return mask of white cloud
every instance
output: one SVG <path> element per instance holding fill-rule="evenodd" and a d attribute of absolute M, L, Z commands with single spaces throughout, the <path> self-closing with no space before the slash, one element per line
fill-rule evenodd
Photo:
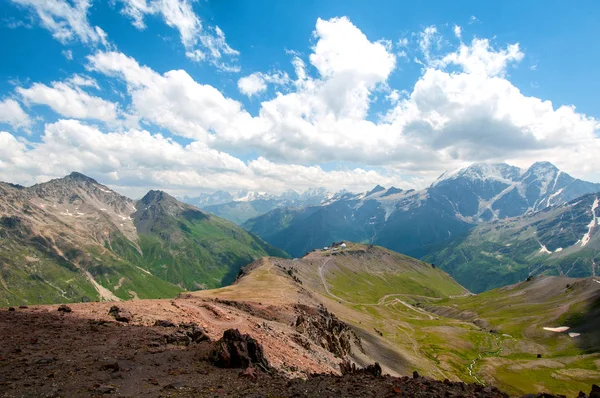
<path fill-rule="evenodd" d="M 129 117 L 150 129 L 157 126 L 163 131 L 194 140 L 192 144 L 182 146 L 169 139 L 138 130 L 107 134 L 72 120 L 46 126 L 42 144 L 22 147 L 23 159 L 42 159 L 65 146 L 80 148 L 56 160 L 52 169 L 55 176 L 77 169 L 111 177 L 116 171 L 122 186 L 197 187 L 232 189 L 282 190 L 291 187 L 325 186 L 358 190 L 378 183 L 406 187 L 417 184 L 417 180 L 408 181 L 398 176 L 415 176 L 424 181 L 431 180 L 444 170 L 473 161 L 508 161 L 520 165 L 529 165 L 532 160 L 547 159 L 579 177 L 591 176 L 598 181 L 600 167 L 599 121 L 576 111 L 573 106 L 558 106 L 538 98 L 525 95 L 508 80 L 508 68 L 518 65 L 524 56 L 517 42 L 500 47 L 483 38 L 455 46 L 453 50 L 441 52 L 442 37 L 434 26 L 426 28 L 412 45 L 428 56 L 413 87 L 391 87 L 390 76 L 396 68 L 396 56 L 388 41 L 377 38 L 368 38 L 345 17 L 317 21 L 311 52 L 305 56 L 291 51 L 295 76 L 290 77 L 281 72 L 257 72 L 238 80 L 238 87 L 243 94 L 266 96 L 268 84 L 286 88 L 262 101 L 256 114 L 250 114 L 240 102 L 226 96 L 215 87 L 195 80 L 185 70 L 171 70 L 161 74 L 121 53 L 99 51 L 88 58 L 88 71 L 125 82 Z M 62 83 L 76 94 L 97 83 L 86 76 L 75 76 Z M 390 107 L 374 115 L 371 104 L 374 91 L 381 98 L 386 98 Z M 30 176 L 45 175 L 40 169 L 28 169 L 11 161 L 5 172 L 13 167 Z M 351 170 L 325 171 L 333 164 L 362 164 Z M 139 157 L 129 154 L 128 144 L 140 150 Z M 256 158 L 245 163 L 238 159 L 244 153 Z M 38 83 L 45 90 L 61 91 L 54 82 L 50 87 Z M 133 144 L 136 140 L 145 145 L 141 150 Z M 99 160 L 94 157 L 94 146 L 98 147 Z M 134 158 L 129 164 L 124 160 L 126 156 Z M 109 141 L 122 146 L 108 146 Z M 83 117 L 72 113 L 68 117 Z"/>
<path fill-rule="evenodd" d="M 426 27 L 423 31 L 419 33 L 419 47 L 424 56 L 428 63 L 431 57 L 430 52 L 431 54 L 432 47 L 439 47 L 441 39 L 436 27 L 433 24 L 432 26 Z"/>
<path fill-rule="evenodd" d="M 386 94 L 386 99 L 392 103 L 392 104 L 396 104 L 399 102 L 401 95 L 401 93 L 397 90 L 392 90 L 387 96 Z"/>
<path fill-rule="evenodd" d="M 186 51 L 186 57 L 196 62 L 199 62 L 204 60 L 208 57 L 207 56 L 204 52 L 198 49 L 197 49 L 190 51 Z"/>
<path fill-rule="evenodd" d="M 192 8 L 193 1 L 183 0 L 120 0 L 124 5 L 122 13 L 130 17 L 134 26 L 139 29 L 146 29 L 144 19 L 146 15 L 159 15 L 169 27 L 177 29 L 180 35 L 181 41 L 186 50 L 185 54 L 190 59 L 196 62 L 210 60 L 212 64 L 223 71 L 238 72 L 240 68 L 235 62 L 239 52 L 228 45 L 224 33 L 218 26 L 206 28 Z M 226 56 L 231 61 L 223 61 Z M 199 44 L 204 50 L 198 49 Z"/>
<path fill-rule="evenodd" d="M 319 39 L 313 48 L 313 52 L 310 56 L 310 62 L 317 68 L 322 78 L 329 78 L 342 75 L 348 72 L 359 76 L 367 84 L 371 86 L 386 79 L 395 67 L 395 58 L 384 43 L 369 41 L 365 35 L 345 17 L 326 20 L 318 19 L 314 35 Z"/>
<path fill-rule="evenodd" d="M 62 53 L 65 58 L 70 61 L 73 60 L 73 54 L 71 50 L 63 50 Z"/>
<path fill-rule="evenodd" d="M 126 82 L 131 99 L 131 108 L 139 116 L 178 135 L 207 142 L 210 134 L 217 133 L 226 134 L 232 129 L 249 129 L 253 122 L 251 116 L 243 110 L 240 103 L 224 96 L 220 91 L 209 85 L 199 84 L 184 70 L 173 70 L 161 75 L 149 68 L 138 64 L 136 60 L 116 52 L 99 52 L 89 58 L 89 68 L 94 71 L 117 77 Z M 241 130 L 236 130 L 234 135 L 244 134 Z"/>
<path fill-rule="evenodd" d="M 252 74 L 248 76 L 243 77 L 238 80 L 238 88 L 242 94 L 246 95 L 249 97 L 260 93 L 266 91 L 267 85 L 261 73 L 257 72 Z"/>
<path fill-rule="evenodd" d="M 473 39 L 470 46 L 462 43 L 457 51 L 446 55 L 440 60 L 434 61 L 435 66 L 442 67 L 452 64 L 461 66 L 466 73 L 473 74 L 482 74 L 488 76 L 504 76 L 507 67 L 509 63 L 522 61 L 524 54 L 520 51 L 518 43 L 509 45 L 504 49 L 497 51 L 493 50 L 488 39 Z"/>
<path fill-rule="evenodd" d="M 213 58 L 218 59 L 225 55 L 231 55 L 235 56 L 239 55 L 239 51 L 232 48 L 227 44 L 224 32 L 217 26 L 214 27 L 215 35 L 208 34 L 204 34 L 200 35 L 200 40 L 205 47 L 209 50 Z"/>
<path fill-rule="evenodd" d="M 286 72 L 276 72 L 269 74 L 258 72 L 253 73 L 253 74 L 243 77 L 238 80 L 238 88 L 242 94 L 246 95 L 249 97 L 259 94 L 267 90 L 267 83 L 268 83 L 280 86 L 284 86 L 292 82 Z"/>
<path fill-rule="evenodd" d="M 8 132 L 0 132 L 0 180 L 30 184 L 65 175 L 74 170 L 89 174 L 110 185 L 120 186 L 125 193 L 134 192 L 136 186 L 191 191 L 195 188 L 237 190 L 243 188 L 258 190 L 283 191 L 291 186 L 302 189 L 317 185 L 325 185 L 333 187 L 366 189 L 371 187 L 374 181 L 382 183 L 399 183 L 399 177 L 381 175 L 377 172 L 360 169 L 337 171 L 325 171 L 317 166 L 279 165 L 262 158 L 245 163 L 230 155 L 217 151 L 197 142 L 183 146 L 159 134 L 153 135 L 143 130 L 103 133 L 99 129 L 74 120 L 61 120 L 55 123 L 46 125 L 41 144 L 25 145 Z"/>
<path fill-rule="evenodd" d="M 9 0 L 14 3 L 30 9 L 35 12 L 41 25 L 52 33 L 53 37 L 64 44 L 77 40 L 85 44 L 101 44 L 107 47 L 109 46 L 106 34 L 99 26 L 90 26 L 87 16 L 91 3 L 89 0 L 75 0 L 71 1 L 63 0 Z"/>
<path fill-rule="evenodd" d="M 98 87 L 94 80 L 76 75 L 64 82 L 53 82 L 51 86 L 47 86 L 41 83 L 35 83 L 29 88 L 17 87 L 16 91 L 20 94 L 27 103 L 47 105 L 62 116 L 81 119 L 95 119 L 107 122 L 116 121 L 118 110 L 116 104 L 91 95 L 81 89 L 82 86 L 87 86 Z"/>
<path fill-rule="evenodd" d="M 32 123 L 31 120 L 27 114 L 15 100 L 9 98 L 2 101 L 0 101 L 0 123 L 5 123 L 11 125 L 14 129 L 20 128 L 24 128 L 26 129 L 30 127 Z"/>
<path fill-rule="evenodd" d="M 455 36 L 459 39 L 463 38 L 462 37 L 462 30 L 460 26 L 456 25 L 454 25 L 453 31 Z"/>
<path fill-rule="evenodd" d="M 437 55 L 435 42 L 441 39 L 434 28 L 427 29 L 420 43 L 422 49 L 430 50 L 430 62 L 412 89 L 405 93 L 392 89 L 386 95 L 393 107 L 380 120 L 366 119 L 370 106 L 371 92 L 379 86 L 384 86 L 395 67 L 395 57 L 383 43 L 371 41 L 346 18 L 335 18 L 328 21 L 318 20 L 315 32 L 315 43 L 309 59 L 319 75 L 313 78 L 301 57 L 296 53 L 291 60 L 297 75 L 288 92 L 263 101 L 257 116 L 250 115 L 239 102 L 226 97 L 214 87 L 196 82 L 185 71 L 175 70 L 161 75 L 120 53 L 98 53 L 90 58 L 90 68 L 111 76 L 117 76 L 126 82 L 135 114 L 176 134 L 198 140 L 212 147 L 227 151 L 252 151 L 267 159 L 281 163 L 355 162 L 361 164 L 386 167 L 429 176 L 468 161 L 494 160 L 501 161 L 518 153 L 528 156 L 535 151 L 542 158 L 553 155 L 548 151 L 593 141 L 597 122 L 568 107 L 554 108 L 551 103 L 525 96 L 505 78 L 507 67 L 524 58 L 517 43 L 496 50 L 486 39 L 477 39 L 468 44 L 461 44 L 453 53 Z M 258 73 L 240 81 L 241 90 L 249 95 L 264 92 L 267 74 Z"/>
<path fill-rule="evenodd" d="M 88 76 L 81 75 L 77 74 L 75 74 L 66 80 L 66 82 L 73 86 L 82 87 L 93 87 L 99 90 L 100 90 L 100 88 L 96 81 Z"/>

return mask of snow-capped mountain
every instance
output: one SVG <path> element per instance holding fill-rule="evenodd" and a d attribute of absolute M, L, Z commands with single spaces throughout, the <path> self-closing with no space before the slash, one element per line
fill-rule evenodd
<path fill-rule="evenodd" d="M 262 192 L 243 190 L 232 194 L 227 192 L 220 191 L 210 194 L 203 194 L 197 197 L 184 196 L 183 201 L 196 206 L 202 209 L 239 224 L 243 223 L 250 218 L 262 215 L 276 208 L 295 207 L 301 207 L 319 205 L 326 203 L 333 200 L 348 191 L 342 191 L 335 193 L 331 192 L 324 188 L 321 187 L 317 188 L 310 188 L 303 192 L 296 191 L 291 189 L 279 195 Z"/>
<path fill-rule="evenodd" d="M 597 276 L 600 271 L 600 220 L 599 193 L 591 193 L 577 198 L 564 204 L 548 207 L 541 211 L 490 223 L 483 223 L 471 230 L 467 236 L 450 244 L 438 252 L 426 257 L 427 261 L 434 263 L 449 273 L 472 292 L 479 292 L 493 288 L 525 280 L 528 276 L 543 273 L 573 277 Z"/>
<path fill-rule="evenodd" d="M 537 211 L 549 206 L 567 202 L 587 193 L 600 191 L 600 185 L 576 179 L 561 171 L 549 162 L 537 162 L 527 169 L 522 169 L 504 164 L 475 164 L 455 172 L 445 173 L 427 189 L 434 194 L 444 196 L 455 207 L 457 216 L 462 217 L 469 222 L 480 222 L 516 216 Z"/>
<path fill-rule="evenodd" d="M 427 188 L 419 191 L 377 186 L 370 191 L 358 194 L 347 193 L 336 195 L 330 200 L 319 205 L 298 209 L 279 210 L 250 220 L 243 225 L 264 239 L 297 257 L 307 251 L 341 240 L 367 241 L 413 256 L 422 256 L 466 233 L 477 224 L 536 212 L 549 206 L 560 205 L 583 195 L 600 191 L 600 185 L 576 179 L 561 171 L 549 162 L 537 162 L 526 170 L 505 164 L 475 164 L 459 170 L 445 173 Z"/>
<path fill-rule="evenodd" d="M 275 198 L 275 196 L 270 194 L 266 192 L 259 192 L 247 190 L 242 190 L 232 195 L 232 201 L 239 202 L 246 202 L 258 200 L 267 200 Z"/>

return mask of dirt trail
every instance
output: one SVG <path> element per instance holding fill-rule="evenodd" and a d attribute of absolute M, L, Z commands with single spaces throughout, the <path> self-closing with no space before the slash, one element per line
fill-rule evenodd
<path fill-rule="evenodd" d="M 326 265 L 332 259 L 327 257 L 319 267 L 319 275 L 326 292 L 332 297 L 344 303 L 352 305 L 375 306 L 387 306 L 387 304 L 392 304 L 396 302 L 400 303 L 406 307 L 422 315 L 428 316 L 432 320 L 438 317 L 422 309 L 413 306 L 400 299 L 396 298 L 389 303 L 385 302 L 387 298 L 395 296 L 413 296 L 427 299 L 438 300 L 440 298 L 409 294 L 403 294 L 399 293 L 386 295 L 380 298 L 377 303 L 359 303 L 351 302 L 335 295 L 330 291 L 325 278 Z"/>
<path fill-rule="evenodd" d="M 242 318 L 238 316 L 233 316 L 224 314 L 217 316 L 216 314 L 218 310 L 213 308 L 212 310 L 206 307 L 208 304 L 199 305 L 188 303 L 182 300 L 176 300 L 174 304 L 185 312 L 190 312 L 194 315 L 199 317 L 204 320 L 207 324 L 228 327 L 234 327 L 242 323 Z"/>
<path fill-rule="evenodd" d="M 392 301 L 394 302 L 398 302 L 405 306 L 406 307 L 418 313 L 429 317 L 430 320 L 436 319 L 437 317 L 422 309 L 413 306 L 397 298 L 396 298 Z"/>

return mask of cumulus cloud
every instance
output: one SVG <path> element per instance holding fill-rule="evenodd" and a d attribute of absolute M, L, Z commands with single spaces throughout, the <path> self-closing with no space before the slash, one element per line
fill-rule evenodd
<path fill-rule="evenodd" d="M 237 80 L 239 91 L 250 97 L 261 95 L 257 113 L 249 112 L 242 103 L 210 85 L 196 80 L 180 68 L 160 73 L 117 51 L 98 51 L 87 58 L 88 73 L 122 81 L 126 88 L 127 111 L 143 126 L 194 140 L 184 147 L 173 140 L 138 129 L 107 133 L 75 121 L 64 121 L 46 126 L 42 143 L 29 146 L 4 133 L 3 140 L 29 161 L 4 161 L 4 176 L 17 167 L 25 176 L 46 175 L 39 169 L 25 169 L 34 162 L 68 147 L 50 170 L 57 176 L 78 168 L 110 178 L 119 177 L 118 185 L 182 187 L 277 190 L 315 186 L 361 190 L 376 184 L 411 187 L 433 179 L 445 170 L 474 161 L 506 161 L 527 167 L 534 160 L 547 159 L 577 176 L 599 180 L 600 156 L 599 121 L 570 107 L 523 94 L 509 79 L 511 67 L 517 67 L 525 56 L 518 43 L 499 45 L 483 37 L 445 49 L 450 45 L 434 25 L 414 35 L 416 42 L 401 44 L 413 53 L 424 53 L 420 75 L 411 87 L 393 87 L 392 75 L 396 69 L 398 43 L 394 49 L 388 40 L 367 36 L 347 18 L 317 19 L 309 55 L 290 51 L 293 73 L 257 72 Z M 86 109 L 85 97 L 87 88 L 98 88 L 96 81 L 87 76 L 79 75 L 49 86 L 40 83 L 17 91 L 33 103 L 22 91 L 49 104 L 54 96 L 69 98 L 75 106 L 66 106 L 67 100 L 52 100 L 56 111 L 68 117 L 110 119 L 110 111 L 94 115 L 82 111 L 76 114 L 72 109 Z M 388 108 L 373 114 L 374 95 L 385 99 Z M 199 58 L 216 56 L 208 50 L 195 48 Z M 341 164 L 362 165 L 349 170 L 335 169 Z M 282 89 L 267 98 L 269 84 Z M 240 161 L 241 154 L 250 154 L 250 161 Z"/>
<path fill-rule="evenodd" d="M 367 118 L 373 91 L 388 84 L 388 78 L 395 68 L 395 57 L 387 42 L 369 39 L 345 17 L 318 21 L 314 32 L 315 42 L 308 59 L 319 75 L 311 77 L 306 62 L 295 52 L 291 61 L 295 71 L 295 80 L 288 83 L 290 90 L 262 102 L 257 115 L 251 115 L 240 102 L 225 96 L 214 87 L 196 82 L 185 71 L 175 70 L 160 74 L 121 53 L 99 52 L 89 58 L 90 70 L 118 77 L 127 84 L 134 112 L 141 117 L 176 134 L 194 139 L 224 151 L 253 151 L 266 159 L 280 163 L 358 162 L 370 166 L 382 166 L 413 173 L 434 174 L 465 162 L 514 158 L 515 152 L 526 156 L 535 152 L 542 158 L 552 156 L 553 150 L 596 140 L 597 121 L 579 113 L 572 107 L 555 107 L 550 102 L 523 95 L 506 77 L 508 68 L 523 59 L 518 42 L 499 49 L 486 39 L 476 39 L 467 44 L 463 43 L 453 52 L 439 54 L 436 44 L 440 37 L 436 27 L 428 26 L 420 36 L 419 48 L 428 52 L 428 62 L 412 90 L 391 89 L 385 96 L 393 106 L 379 119 Z M 265 92 L 267 84 L 273 81 L 272 75 L 256 73 L 237 81 L 241 92 L 250 96 Z"/>
<path fill-rule="evenodd" d="M 289 76 L 284 72 L 276 72 L 269 74 L 258 72 L 253 73 L 253 74 L 243 77 L 238 80 L 238 88 L 241 93 L 249 97 L 259 94 L 267 90 L 267 83 L 279 86 L 285 86 L 291 82 Z"/>
<path fill-rule="evenodd" d="M 30 88 L 17 87 L 17 91 L 27 103 L 45 105 L 51 108 L 60 115 L 73 118 L 84 119 L 94 119 L 109 122 L 117 120 L 118 111 L 117 104 L 89 94 L 84 91 L 81 87 L 89 86 L 98 88 L 97 83 L 92 79 L 77 75 L 75 75 L 64 82 L 53 82 L 50 86 L 40 83 L 35 83 Z"/>
<path fill-rule="evenodd" d="M 448 65 L 453 64 L 461 67 L 465 73 L 472 75 L 501 76 L 505 75 L 507 66 L 511 63 L 519 62 L 523 59 L 524 55 L 520 50 L 518 43 L 508 45 L 505 49 L 495 50 L 492 48 L 488 39 L 474 39 L 470 45 L 461 44 L 457 51 L 449 53 L 441 59 L 434 61 L 432 65 L 443 68 Z"/>
<path fill-rule="evenodd" d="M 14 3 L 27 8 L 35 13 L 42 27 L 51 32 L 54 38 L 64 44 L 77 40 L 85 44 L 101 44 L 108 48 L 108 42 L 106 33 L 99 26 L 91 26 L 87 18 L 88 12 L 92 3 L 88 0 L 75 0 L 71 1 L 63 0 L 9 0 Z"/>
<path fill-rule="evenodd" d="M 5 123 L 11 125 L 14 129 L 23 128 L 27 129 L 31 126 L 32 122 L 27 114 L 21 107 L 18 102 L 12 99 L 8 98 L 0 102 L 0 123 Z"/>
<path fill-rule="evenodd" d="M 186 56 L 193 61 L 198 62 L 209 59 L 213 65 L 224 71 L 238 72 L 240 68 L 235 62 L 239 52 L 231 47 L 226 41 L 224 32 L 217 26 L 203 26 L 200 19 L 193 9 L 191 0 L 120 0 L 123 5 L 122 13 L 130 17 L 134 26 L 141 30 L 146 28 L 144 20 L 146 15 L 159 15 L 168 26 L 178 30 L 182 43 L 186 50 Z M 224 57 L 230 57 L 229 61 L 224 61 Z M 203 50 L 196 47 L 202 46 Z"/>
<path fill-rule="evenodd" d="M 171 70 L 162 75 L 145 66 L 139 65 L 136 60 L 121 53 L 113 52 L 99 52 L 87 58 L 89 62 L 88 69 L 122 79 L 127 85 L 131 100 L 131 108 L 139 116 L 178 135 L 206 142 L 211 134 L 245 134 L 239 129 L 252 127 L 253 118 L 242 109 L 241 103 L 226 97 L 218 90 L 212 86 L 197 83 L 185 70 Z M 228 132 L 233 129 L 237 131 Z"/>
<path fill-rule="evenodd" d="M 238 88 L 242 94 L 246 95 L 249 97 L 260 93 L 266 91 L 267 85 L 265 80 L 260 72 L 252 74 L 248 76 L 243 77 L 238 80 Z"/>
<path fill-rule="evenodd" d="M 25 144 L 9 133 L 0 131 L 0 180 L 29 184 L 68 174 L 73 169 L 95 176 L 110 185 L 121 187 L 124 192 L 134 192 L 136 187 L 159 187 L 173 190 L 216 189 L 227 189 L 231 190 L 243 188 L 258 190 L 283 191 L 291 186 L 302 189 L 317 185 L 345 188 L 352 187 L 369 188 L 374 181 L 396 183 L 400 179 L 361 169 L 338 171 L 324 171 L 319 166 L 279 165 L 262 158 L 245 163 L 230 155 L 210 148 L 198 142 L 182 145 L 159 134 L 151 134 L 147 131 L 134 129 L 122 132 L 102 132 L 97 128 L 75 120 L 61 120 L 46 125 L 41 143 L 30 145 Z"/>

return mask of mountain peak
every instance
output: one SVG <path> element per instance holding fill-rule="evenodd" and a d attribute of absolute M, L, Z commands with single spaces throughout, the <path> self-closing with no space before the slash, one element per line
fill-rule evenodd
<path fill-rule="evenodd" d="M 474 163 L 469 166 L 445 172 L 431 185 L 434 186 L 446 180 L 454 180 L 460 178 L 464 178 L 470 180 L 496 180 L 505 182 L 514 181 L 522 174 L 522 170 L 520 168 L 503 163 L 498 163 L 494 164 L 490 163 Z"/>
<path fill-rule="evenodd" d="M 163 201 L 176 202 L 177 200 L 173 197 L 167 193 L 161 190 L 151 190 L 139 201 L 145 204 L 149 204 Z"/>
<path fill-rule="evenodd" d="M 559 170 L 555 165 L 550 162 L 546 161 L 540 161 L 536 162 L 530 166 L 529 170 L 540 170 L 557 171 Z"/>
<path fill-rule="evenodd" d="M 374 187 L 371 191 L 367 192 L 366 196 L 369 196 L 376 193 L 383 191 L 384 191 L 387 189 L 382 186 L 378 184 L 378 185 Z"/>
<path fill-rule="evenodd" d="M 74 171 L 64 178 L 70 180 L 98 184 L 97 181 L 92 178 L 85 175 L 79 172 Z"/>

